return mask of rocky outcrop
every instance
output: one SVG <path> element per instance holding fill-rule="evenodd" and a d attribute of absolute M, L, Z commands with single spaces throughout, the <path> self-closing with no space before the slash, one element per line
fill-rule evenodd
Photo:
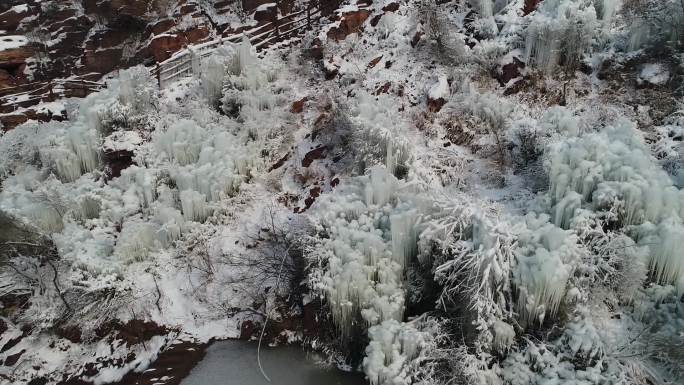
<path fill-rule="evenodd" d="M 525 16 L 526 15 L 534 11 L 537 7 L 541 0 L 525 0 L 523 11 Z"/>
<path fill-rule="evenodd" d="M 19 26 L 22 20 L 27 17 L 31 14 L 30 8 L 28 6 L 24 7 L 18 6 L 10 9 L 4 12 L 0 13 L 0 30 L 11 32 L 16 30 Z"/>
<path fill-rule="evenodd" d="M 344 40 L 349 34 L 362 32 L 362 27 L 364 23 L 370 15 L 370 11 L 362 9 L 362 10 L 355 11 L 344 13 L 340 18 L 337 25 L 329 29 L 327 33 L 327 37 L 337 41 Z"/>
<path fill-rule="evenodd" d="M 26 60 L 34 54 L 35 50 L 30 46 L 26 45 L 21 47 L 7 49 L 0 52 L 0 69 L 12 71 L 16 70 L 20 66 L 26 63 Z"/>

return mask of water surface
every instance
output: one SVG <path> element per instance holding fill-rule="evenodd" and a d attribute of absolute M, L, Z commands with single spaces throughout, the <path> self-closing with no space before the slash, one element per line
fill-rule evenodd
<path fill-rule="evenodd" d="M 220 341 L 213 344 L 208 348 L 206 356 L 181 383 L 181 385 L 367 385 L 362 374 L 344 372 L 333 368 L 323 367 L 317 364 L 313 358 L 299 347 L 292 346 L 271 348 L 262 346 L 261 355 L 261 363 L 266 373 L 271 379 L 270 383 L 263 377 L 258 367 L 256 354 L 257 344 L 253 342 L 237 341 Z"/>

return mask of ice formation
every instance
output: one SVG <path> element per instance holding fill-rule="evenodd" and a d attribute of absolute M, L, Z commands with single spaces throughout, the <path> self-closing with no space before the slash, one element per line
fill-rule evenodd
<path fill-rule="evenodd" d="M 558 224 L 569 225 L 573 210 L 556 207 L 560 206 L 576 205 L 577 197 L 572 197 L 573 193 L 580 194 L 582 205 L 588 205 L 594 210 L 611 207 L 616 199 L 625 203 L 620 219 L 626 224 L 638 224 L 644 221 L 657 222 L 672 214 L 682 215 L 682 193 L 672 185 L 671 179 L 655 162 L 647 148 L 631 123 L 623 121 L 616 126 L 605 130 L 601 133 L 588 135 L 580 139 L 571 138 L 558 145 L 549 164 L 550 185 L 549 196 L 551 204 L 555 209 L 554 221 Z"/>
<path fill-rule="evenodd" d="M 495 320 L 492 327 L 494 336 L 493 345 L 498 351 L 503 352 L 509 349 L 514 342 L 516 334 L 514 328 L 509 324 L 500 320 Z"/>
<path fill-rule="evenodd" d="M 471 6 L 478 11 L 480 17 L 485 18 L 493 16 L 494 0 L 470 0 Z"/>
<path fill-rule="evenodd" d="M 415 255 L 417 248 L 417 227 L 418 217 L 416 207 L 409 200 L 398 204 L 395 197 L 400 194 L 401 184 L 382 165 L 370 169 L 370 175 L 357 179 L 348 189 L 341 189 L 328 201 L 323 201 L 319 209 L 321 225 L 328 230 L 329 236 L 328 240 L 320 240 L 322 252 L 316 256 L 327 262 L 327 268 L 322 271 L 318 289 L 324 292 L 331 306 L 334 321 L 343 335 L 348 336 L 352 332 L 358 315 L 369 326 L 376 325 L 388 320 L 402 321 L 405 297 L 403 290 L 403 280 L 404 268 Z"/>
<path fill-rule="evenodd" d="M 623 226 L 640 225 L 636 238 L 650 249 L 650 267 L 652 276 L 657 282 L 674 284 L 682 291 L 684 256 L 676 251 L 676 239 L 681 239 L 682 219 L 684 212 L 684 193 L 675 186 L 670 178 L 658 165 L 633 124 L 627 121 L 621 121 L 614 127 L 579 138 L 569 138 L 554 147 L 549 165 L 550 185 L 548 197 L 553 209 L 554 223 L 565 228 L 571 228 L 578 208 L 587 208 L 594 212 L 609 211 L 617 207 L 620 221 Z"/>
<path fill-rule="evenodd" d="M 406 268 L 409 262 L 416 256 L 417 252 L 418 230 L 417 232 L 418 218 L 417 210 L 413 208 L 409 208 L 408 210 L 390 215 L 390 222 L 392 245 L 392 252 L 395 261 L 400 264 L 402 268 Z"/>
<path fill-rule="evenodd" d="M 548 222 L 549 217 L 545 215 L 535 216 L 531 214 L 525 218 L 525 230 L 518 235 L 518 246 L 514 252 L 517 260 L 513 275 L 518 291 L 518 300 L 517 309 L 519 316 L 519 322 L 523 325 L 531 325 L 537 322 L 543 323 L 544 319 L 555 315 L 565 295 L 567 282 L 579 260 L 579 254 L 576 237 L 570 232 L 557 227 Z"/>
<path fill-rule="evenodd" d="M 186 220 L 191 221 L 203 222 L 208 216 L 210 211 L 207 206 L 206 197 L 204 194 L 191 190 L 185 190 L 180 192 L 180 199 L 183 215 Z"/>
<path fill-rule="evenodd" d="M 379 166 L 371 168 L 369 178 L 369 183 L 366 184 L 365 191 L 365 201 L 367 205 L 372 205 L 383 206 L 391 201 L 394 195 L 394 193 L 398 186 L 398 181 L 394 176 L 387 172 L 386 168 Z"/>
<path fill-rule="evenodd" d="M 141 261 L 147 258 L 150 252 L 158 249 L 159 245 L 154 226 L 149 223 L 132 220 L 123 224 L 122 230 L 119 236 L 114 253 L 128 263 Z"/>
<path fill-rule="evenodd" d="M 173 124 L 165 131 L 156 136 L 155 140 L 155 144 L 160 153 L 166 154 L 169 158 L 181 166 L 197 162 L 202 147 L 202 143 L 206 135 L 206 130 L 200 127 L 193 121 L 187 119 L 183 119 Z"/>
<path fill-rule="evenodd" d="M 569 0 L 557 0 L 555 1 L 544 1 L 541 5 L 539 10 L 533 14 L 527 28 L 527 34 L 525 42 L 525 62 L 534 65 L 545 73 L 550 73 L 559 65 L 574 67 L 579 63 L 583 55 L 590 47 L 591 41 L 597 26 L 597 19 L 595 10 L 593 6 L 588 6 L 581 1 Z"/>
<path fill-rule="evenodd" d="M 366 349 L 366 356 L 363 361 L 363 368 L 371 385 L 383 385 L 387 384 L 400 385 L 413 383 L 407 370 L 408 363 L 417 356 L 424 342 L 423 333 L 410 325 L 393 320 L 388 320 L 379 325 L 371 327 L 368 332 L 370 342 Z"/>
<path fill-rule="evenodd" d="M 664 284 L 673 284 L 676 288 L 679 296 L 684 295 L 684 254 L 681 249 L 681 242 L 684 237 L 684 226 L 679 218 L 670 217 L 662 221 L 656 225 L 649 223 L 643 224 L 639 230 L 639 243 L 648 246 L 650 250 L 649 267 L 653 279 Z"/>

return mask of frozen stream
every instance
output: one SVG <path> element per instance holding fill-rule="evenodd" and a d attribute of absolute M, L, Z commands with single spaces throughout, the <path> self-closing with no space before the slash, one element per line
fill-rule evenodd
<path fill-rule="evenodd" d="M 262 366 L 271 380 L 270 384 L 261 374 L 258 367 L 256 355 L 257 343 L 230 340 L 217 342 L 209 347 L 205 357 L 182 382 L 181 385 L 366 385 L 362 373 L 348 373 L 332 368 L 325 368 L 317 365 L 314 359 L 299 347 L 290 347 L 262 348 L 261 355 Z"/>

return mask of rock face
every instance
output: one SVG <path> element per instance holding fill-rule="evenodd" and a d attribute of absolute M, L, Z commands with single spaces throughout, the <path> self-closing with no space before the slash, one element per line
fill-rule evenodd
<path fill-rule="evenodd" d="M 541 0 L 525 0 L 523 11 L 525 15 L 526 15 L 534 11 L 537 7 Z"/>
<path fill-rule="evenodd" d="M 3 69 L 7 71 L 13 71 L 22 65 L 26 63 L 26 60 L 34 54 L 34 49 L 29 46 L 23 46 L 21 47 L 13 48 L 0 51 L 0 69 Z"/>
<path fill-rule="evenodd" d="M 0 28 L 6 35 L 32 36 L 31 45 L 0 51 L 0 68 L 6 72 L 0 74 L 0 87 L 7 84 L 15 84 L 94 73 L 102 75 L 117 69 L 143 63 L 148 64 L 168 58 L 172 53 L 190 44 L 201 42 L 221 32 L 219 24 L 201 9 L 197 0 L 164 1 L 160 0 L 84 0 L 79 2 L 63 1 L 48 2 L 37 0 L 3 0 L 0 6 Z M 35 64 L 38 60 L 27 60 L 31 58 L 42 58 L 43 64 L 39 67 Z"/>
<path fill-rule="evenodd" d="M 339 41 L 345 39 L 348 35 L 362 31 L 362 26 L 371 14 L 368 10 L 359 10 L 357 11 L 349 12 L 342 15 L 339 21 L 339 25 L 334 27 L 330 28 L 327 34 L 327 38 Z"/>

